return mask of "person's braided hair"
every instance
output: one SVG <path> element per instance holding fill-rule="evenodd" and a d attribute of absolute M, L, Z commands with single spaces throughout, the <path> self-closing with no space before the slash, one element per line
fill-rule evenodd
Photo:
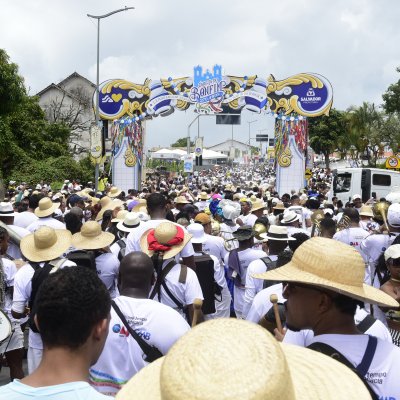
<path fill-rule="evenodd" d="M 104 284 L 94 272 L 78 266 L 79 267 L 66 267 L 48 276 L 41 286 L 36 297 L 37 305 L 37 318 L 39 328 L 44 345 L 48 347 L 63 346 L 72 349 L 77 349 L 86 342 L 95 324 L 108 317 L 111 306 L 110 294 Z"/>

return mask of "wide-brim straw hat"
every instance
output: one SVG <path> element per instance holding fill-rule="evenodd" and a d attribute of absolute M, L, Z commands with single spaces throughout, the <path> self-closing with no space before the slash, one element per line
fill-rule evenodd
<path fill-rule="evenodd" d="M 367 205 L 363 205 L 360 210 L 359 215 L 362 216 L 370 217 L 374 217 L 373 210 L 372 212 L 372 207 Z"/>
<path fill-rule="evenodd" d="M 102 220 L 104 212 L 108 210 L 113 210 L 118 207 L 121 207 L 124 203 L 124 202 L 118 199 L 112 199 L 106 196 L 101 199 L 100 202 L 101 204 L 103 202 L 101 210 L 99 212 L 96 217 L 96 221 Z M 109 201 L 106 200 L 104 201 L 102 200 L 107 198 L 111 200 Z M 104 207 L 103 205 L 104 203 Z"/>
<path fill-rule="evenodd" d="M 179 339 L 171 348 L 165 356 L 148 365 L 131 378 L 117 394 L 116 400 L 184 400 L 188 399 L 209 400 L 253 400 L 276 399 L 288 400 L 313 399 L 335 400 L 348 398 L 350 392 L 352 398 L 362 400 L 371 398 L 367 389 L 361 379 L 347 367 L 334 359 L 323 354 L 303 347 L 279 343 L 268 331 L 256 324 L 241 320 L 224 318 L 211 320 L 198 325 Z M 226 379 L 227 375 L 236 379 Z M 232 343 L 236 344 L 233 352 Z"/>
<path fill-rule="evenodd" d="M 122 191 L 118 187 L 112 186 L 107 194 L 109 198 L 114 198 L 120 195 Z"/>
<path fill-rule="evenodd" d="M 289 236 L 288 237 L 288 232 L 287 227 L 283 226 L 271 225 L 267 233 L 262 233 L 259 235 L 262 239 L 266 241 L 270 240 L 285 241 L 295 241 L 296 239 Z"/>
<path fill-rule="evenodd" d="M 113 223 L 117 223 L 124 220 L 124 219 L 129 212 L 128 210 L 120 210 L 117 214 L 116 218 L 114 218 L 110 221 Z"/>
<path fill-rule="evenodd" d="M 283 225 L 284 224 L 289 224 L 294 222 L 300 220 L 300 215 L 295 212 L 296 211 L 291 210 L 287 210 L 284 214 L 282 220 L 279 222 Z"/>
<path fill-rule="evenodd" d="M 45 197 L 40 200 L 37 208 L 35 209 L 34 213 L 38 218 L 44 217 L 51 216 L 54 212 L 56 209 L 60 207 L 60 203 L 53 203 L 50 198 L 46 197 Z"/>
<path fill-rule="evenodd" d="M 136 213 L 142 212 L 147 214 L 147 200 L 145 199 L 138 199 L 139 203 L 133 207 L 131 211 L 135 212 Z"/>
<path fill-rule="evenodd" d="M 190 204 L 190 203 L 185 196 L 178 196 L 174 201 L 175 204 Z"/>
<path fill-rule="evenodd" d="M 132 231 L 139 226 L 141 221 L 139 216 L 140 215 L 134 212 L 128 212 L 124 219 L 117 223 L 117 229 L 124 232 L 130 232 Z"/>
<path fill-rule="evenodd" d="M 76 249 L 93 250 L 100 249 L 108 246 L 114 241 L 115 237 L 112 233 L 102 231 L 100 224 L 95 221 L 89 221 L 83 224 L 80 232 L 76 233 L 72 236 L 72 244 Z"/>
<path fill-rule="evenodd" d="M 153 249 L 149 251 L 147 238 L 150 232 L 154 231 L 155 236 L 160 237 L 159 242 L 165 244 L 176 235 L 176 231 L 177 227 L 182 228 L 181 226 L 172 222 L 162 222 L 155 228 L 150 229 L 144 232 L 140 240 L 140 246 L 142 251 L 151 257 L 154 253 Z M 168 259 L 173 257 L 179 253 L 191 239 L 192 235 L 188 234 L 184 229 L 184 239 L 180 244 L 173 246 L 168 250 L 163 253 L 163 259 Z"/>
<path fill-rule="evenodd" d="M 316 286 L 328 289 L 341 294 L 361 301 L 385 307 L 399 307 L 399 303 L 390 296 L 382 291 L 364 283 L 365 267 L 364 260 L 357 250 L 350 246 L 336 240 L 318 237 L 306 241 L 298 247 L 289 263 L 279 268 L 260 274 L 254 274 L 253 277 L 260 279 L 287 282 L 297 282 Z"/>
<path fill-rule="evenodd" d="M 263 209 L 267 207 L 267 206 L 262 199 L 257 198 L 254 202 L 252 202 L 251 212 L 261 209 Z"/>
<path fill-rule="evenodd" d="M 42 226 L 33 233 L 26 236 L 21 239 L 20 246 L 21 251 L 25 258 L 33 262 L 40 262 L 52 260 L 59 257 L 71 246 L 72 238 L 70 231 L 63 229 L 55 229 L 46 226 Z"/>
<path fill-rule="evenodd" d="M 286 209 L 283 202 L 278 202 L 273 208 L 273 210 L 284 210 Z"/>
<path fill-rule="evenodd" d="M 199 196 L 199 199 L 202 200 L 207 200 L 211 197 L 205 192 L 201 192 Z"/>

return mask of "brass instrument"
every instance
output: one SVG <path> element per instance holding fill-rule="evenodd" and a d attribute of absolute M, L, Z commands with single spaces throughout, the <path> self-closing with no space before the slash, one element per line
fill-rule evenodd
<path fill-rule="evenodd" d="M 310 218 L 311 218 L 312 226 L 311 237 L 314 237 L 315 235 L 316 230 L 318 230 L 318 235 L 319 237 L 320 227 L 320 222 L 324 217 L 324 213 L 321 209 L 314 211 Z"/>
<path fill-rule="evenodd" d="M 390 204 L 385 201 L 381 201 L 376 203 L 372 206 L 373 215 L 374 213 L 374 218 L 378 220 L 379 221 L 383 222 L 388 233 L 390 233 L 390 230 L 387 221 L 387 216 L 389 205 Z"/>
<path fill-rule="evenodd" d="M 347 215 L 343 215 L 339 222 L 337 224 L 337 231 L 342 231 L 340 230 L 348 229 L 350 225 L 350 219 Z"/>
<path fill-rule="evenodd" d="M 211 223 L 212 230 L 211 234 L 214 236 L 219 236 L 220 232 L 220 223 L 216 220 L 212 220 Z"/>
<path fill-rule="evenodd" d="M 238 242 L 236 238 L 232 238 L 226 239 L 225 237 L 221 236 L 223 238 L 224 242 L 224 247 L 228 252 L 236 248 L 238 248 Z M 219 233 L 227 233 L 231 234 L 231 232 L 223 232 L 223 231 Z"/>
<path fill-rule="evenodd" d="M 254 226 L 255 236 L 255 238 L 259 240 L 263 240 L 263 238 L 259 235 L 266 233 L 267 233 L 268 229 L 267 228 L 264 224 L 260 223 L 256 223 Z"/>

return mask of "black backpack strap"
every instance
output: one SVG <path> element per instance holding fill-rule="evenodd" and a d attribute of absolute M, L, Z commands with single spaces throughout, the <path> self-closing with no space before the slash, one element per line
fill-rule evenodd
<path fill-rule="evenodd" d="M 357 329 L 362 333 L 364 333 L 369 329 L 370 329 L 373 324 L 375 323 L 376 319 L 369 314 L 360 322 L 360 323 L 356 325 Z"/>
<path fill-rule="evenodd" d="M 176 304 L 178 308 L 183 310 L 184 308 L 183 304 L 174 296 L 168 287 L 165 281 L 163 279 L 161 286 L 163 287 L 167 294 L 170 299 Z"/>
<path fill-rule="evenodd" d="M 133 338 L 138 344 L 146 356 L 145 361 L 149 362 L 149 363 L 154 361 L 163 356 L 163 355 L 158 348 L 149 344 L 143 339 L 139 335 L 138 333 L 133 330 L 127 321 L 125 317 L 119 308 L 113 300 L 111 303 L 114 310 L 117 314 L 130 334 Z"/>
<path fill-rule="evenodd" d="M 156 282 L 152 291 L 149 297 L 149 299 L 154 299 L 155 295 L 159 293 L 161 285 L 164 280 L 165 276 L 170 272 L 175 265 L 176 264 L 175 259 L 173 259 L 165 266 L 157 276 Z"/>
<path fill-rule="evenodd" d="M 321 342 L 315 342 L 308 346 L 308 348 L 317 351 L 326 355 L 340 362 L 345 365 L 358 375 L 368 390 L 373 400 L 378 400 L 379 396 L 376 394 L 368 383 L 365 377 L 372 362 L 375 352 L 377 344 L 377 340 L 375 337 L 369 336 L 369 339 L 365 353 L 362 360 L 360 364 L 356 367 L 341 353 L 331 346 Z"/>

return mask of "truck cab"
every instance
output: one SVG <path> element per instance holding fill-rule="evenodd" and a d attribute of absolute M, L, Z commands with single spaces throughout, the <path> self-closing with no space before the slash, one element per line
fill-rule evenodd
<path fill-rule="evenodd" d="M 373 197 L 377 200 L 383 198 L 392 191 L 393 186 L 400 186 L 400 172 L 375 168 L 341 168 L 333 170 L 333 186 L 332 188 L 333 196 L 335 196 L 345 204 L 356 194 L 360 194 L 364 203 Z"/>

